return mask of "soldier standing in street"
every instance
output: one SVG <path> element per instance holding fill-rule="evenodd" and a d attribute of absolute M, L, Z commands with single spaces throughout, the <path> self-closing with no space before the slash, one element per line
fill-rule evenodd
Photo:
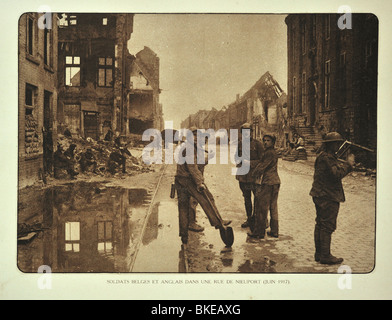
<path fill-rule="evenodd" d="M 324 140 L 325 151 L 321 152 L 315 162 L 315 166 L 314 179 L 310 194 L 313 198 L 316 209 L 316 223 L 314 232 L 315 250 L 315 261 L 325 264 L 333 265 L 342 263 L 344 259 L 335 257 L 330 252 L 332 234 L 336 229 L 337 219 L 340 203 L 345 201 L 345 196 L 341 180 L 351 171 L 355 161 L 354 155 L 349 155 L 346 162 L 340 161 L 336 158 L 336 153 L 341 145 L 343 140 L 340 134 L 336 132 L 331 132 L 325 135 Z"/>
<path fill-rule="evenodd" d="M 265 237 L 266 222 L 269 211 L 270 213 L 270 224 L 271 230 L 267 234 L 272 237 L 279 238 L 279 233 L 278 210 L 277 203 L 281 180 L 280 180 L 277 169 L 278 163 L 278 156 L 274 147 L 277 138 L 271 134 L 266 134 L 263 136 L 264 154 L 261 160 L 254 170 L 254 175 L 259 178 L 259 183 L 256 188 L 255 215 L 255 223 L 254 230 L 247 234 L 251 237 L 261 239 Z"/>
<path fill-rule="evenodd" d="M 252 138 L 252 126 L 248 123 L 244 123 L 240 129 L 240 134 L 236 156 L 237 167 L 242 165 L 241 161 L 250 161 L 250 169 L 248 173 L 244 175 L 236 175 L 236 178 L 239 182 L 239 186 L 241 190 L 243 195 L 247 219 L 241 226 L 243 228 L 252 227 L 253 221 L 253 209 L 254 207 L 252 199 L 252 192 L 255 202 L 256 192 L 256 181 L 257 179 L 254 175 L 254 170 L 257 165 L 262 158 L 264 150 L 262 143 L 256 139 Z M 242 136 L 250 139 L 250 154 L 243 154 L 242 141 Z"/>
<path fill-rule="evenodd" d="M 190 205 L 191 198 L 193 198 L 200 204 L 208 218 L 211 225 L 217 229 L 230 224 L 231 221 L 223 221 L 214 208 L 213 197 L 207 188 L 204 181 L 203 170 L 205 164 L 197 164 L 197 155 L 202 151 L 204 156 L 204 150 L 201 150 L 197 142 L 197 128 L 191 128 L 194 137 L 187 137 L 187 141 L 185 142 L 189 148 L 194 150 L 193 159 L 186 155 L 187 148 L 183 148 L 182 155 L 186 159 L 184 163 L 177 162 L 177 170 L 175 178 L 175 185 L 178 197 L 179 223 L 179 234 L 183 244 L 187 244 L 191 210 Z"/>

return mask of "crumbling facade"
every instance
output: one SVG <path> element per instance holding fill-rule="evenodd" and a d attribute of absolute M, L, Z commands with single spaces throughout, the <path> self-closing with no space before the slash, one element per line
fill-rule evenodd
<path fill-rule="evenodd" d="M 45 173 L 51 171 L 51 159 L 53 151 L 53 145 L 57 135 L 56 117 L 57 113 L 57 19 L 56 14 L 24 13 L 19 20 L 18 55 L 18 87 L 19 91 L 18 98 L 18 149 L 19 187 L 32 184 L 40 179 L 44 179 Z"/>
<path fill-rule="evenodd" d="M 304 136 L 306 143 L 320 144 L 322 135 L 328 131 L 339 131 L 346 139 L 371 148 L 376 148 L 377 142 L 377 62 L 378 40 L 378 19 L 372 14 L 352 14 L 350 21 L 345 20 L 347 28 L 339 28 L 338 21 L 341 15 L 335 14 L 291 14 L 286 18 L 288 47 L 288 115 L 290 128 Z M 348 21 L 353 24 L 347 27 Z"/>
<path fill-rule="evenodd" d="M 163 130 L 163 118 L 162 105 L 159 101 L 159 95 L 161 91 L 159 87 L 159 77 L 160 61 L 158 56 L 148 47 L 144 47 L 144 49 L 137 53 L 135 57 L 129 56 L 130 69 L 129 90 L 127 110 L 128 125 L 127 132 L 140 135 L 146 130 L 152 128 L 159 130 Z"/>
<path fill-rule="evenodd" d="M 219 110 L 214 108 L 210 111 L 200 110 L 196 114 L 190 115 L 182 122 L 181 127 L 186 128 L 193 126 L 202 129 L 213 129 L 217 131 L 224 128 L 229 134 L 229 129 L 239 129 L 244 122 L 252 123 L 254 138 L 261 139 L 265 132 L 273 133 L 277 135 L 277 144 L 284 146 L 287 138 L 286 130 L 287 124 L 287 95 L 268 71 L 245 93 L 241 96 L 238 94 L 235 101 L 224 107 Z"/>
<path fill-rule="evenodd" d="M 128 96 L 127 58 L 129 54 L 127 45 L 133 31 L 133 14 L 72 14 L 68 13 L 62 15 L 59 26 L 58 85 L 58 115 L 59 131 L 63 132 L 67 127 L 71 132 L 85 138 L 89 137 L 96 140 L 103 138 L 109 129 L 125 135 L 128 124 L 127 112 Z"/>

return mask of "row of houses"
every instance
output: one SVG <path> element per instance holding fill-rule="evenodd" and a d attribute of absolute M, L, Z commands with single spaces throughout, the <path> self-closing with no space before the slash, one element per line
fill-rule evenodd
<path fill-rule="evenodd" d="M 196 126 L 200 128 L 238 128 L 244 122 L 252 122 L 255 137 L 260 139 L 260 134 L 265 131 L 274 131 L 278 138 L 278 147 L 284 147 L 295 132 L 303 137 L 308 151 L 316 151 L 321 144 L 323 135 L 327 132 L 338 131 L 345 139 L 372 149 L 377 149 L 377 83 L 378 61 L 378 18 L 371 14 L 351 14 L 345 17 L 339 14 L 289 14 L 285 20 L 287 27 L 287 53 L 288 59 L 287 82 L 287 96 L 268 72 L 247 92 L 231 104 L 219 110 L 214 109 L 210 111 L 202 110 L 190 116 L 182 122 L 182 127 Z M 360 161 L 374 167 L 376 163 L 375 154 L 366 153 Z"/>
<path fill-rule="evenodd" d="M 269 72 L 266 72 L 246 93 L 241 96 L 238 94 L 232 103 L 219 109 L 213 108 L 210 110 L 200 110 L 194 114 L 189 115 L 181 124 L 181 128 L 188 128 L 194 126 L 200 129 L 212 129 L 216 131 L 223 129 L 229 133 L 230 129 L 239 129 L 243 123 L 251 123 L 253 126 L 253 132 L 254 138 L 260 139 L 265 132 L 274 132 L 277 136 L 277 144 L 283 147 L 291 137 L 287 125 L 287 95 Z"/>
<path fill-rule="evenodd" d="M 159 58 L 150 48 L 146 47 L 135 55 L 129 54 L 128 45 L 133 29 L 133 14 L 87 14 L 25 13 L 19 18 L 18 57 L 19 92 L 18 96 L 19 142 L 18 152 L 19 166 L 19 186 L 30 185 L 41 178 L 50 170 L 49 163 L 56 146 L 57 136 L 67 130 L 81 138 L 103 139 L 108 131 L 118 132 L 123 135 L 140 134 L 148 127 L 163 128 L 162 106 L 159 102 Z"/>

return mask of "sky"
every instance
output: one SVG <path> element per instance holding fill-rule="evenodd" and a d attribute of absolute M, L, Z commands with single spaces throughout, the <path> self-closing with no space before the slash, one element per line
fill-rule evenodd
<path fill-rule="evenodd" d="M 253 86 L 256 82 L 268 70 L 286 93 L 287 85 L 287 29 L 284 21 L 285 15 L 239 14 L 135 14 L 133 31 L 128 46 L 131 54 L 135 54 L 147 46 L 157 54 L 160 60 L 160 102 L 163 106 L 164 121 L 173 121 L 175 128 L 180 128 L 180 124 L 189 114 L 193 114 L 202 109 L 208 110 L 215 108 L 219 110 L 224 106 L 234 102 L 237 94 L 242 95 Z"/>

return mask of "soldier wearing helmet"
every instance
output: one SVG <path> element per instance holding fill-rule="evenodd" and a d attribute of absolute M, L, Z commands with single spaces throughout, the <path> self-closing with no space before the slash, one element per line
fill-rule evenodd
<path fill-rule="evenodd" d="M 253 173 L 254 169 L 263 156 L 264 149 L 262 143 L 252 137 L 252 127 L 250 123 L 244 123 L 241 127 L 237 153 L 236 154 L 236 159 L 237 167 L 241 167 L 243 161 L 249 161 L 250 165 L 250 169 L 248 173 L 244 175 L 238 174 L 237 173 L 236 178 L 239 182 L 239 186 L 241 191 L 243 195 L 246 214 L 248 219 L 242 224 L 242 228 L 253 227 L 252 225 L 254 217 L 253 216 L 253 211 L 256 194 L 256 178 Z M 243 154 L 242 141 L 243 141 L 242 137 L 249 138 L 250 140 L 250 154 Z M 252 193 L 254 198 L 252 203 Z"/>
<path fill-rule="evenodd" d="M 320 153 L 315 162 L 314 181 L 310 193 L 316 208 L 316 223 L 314 232 L 315 252 L 315 261 L 325 264 L 341 264 L 343 259 L 332 256 L 330 249 L 332 233 L 336 230 L 336 224 L 340 203 L 345 201 L 345 197 L 341 179 L 351 172 L 355 162 L 354 155 L 349 155 L 346 162 L 342 162 L 337 159 L 336 153 L 344 140 L 340 134 L 336 132 L 330 132 L 325 135 L 323 143 L 325 151 Z"/>

